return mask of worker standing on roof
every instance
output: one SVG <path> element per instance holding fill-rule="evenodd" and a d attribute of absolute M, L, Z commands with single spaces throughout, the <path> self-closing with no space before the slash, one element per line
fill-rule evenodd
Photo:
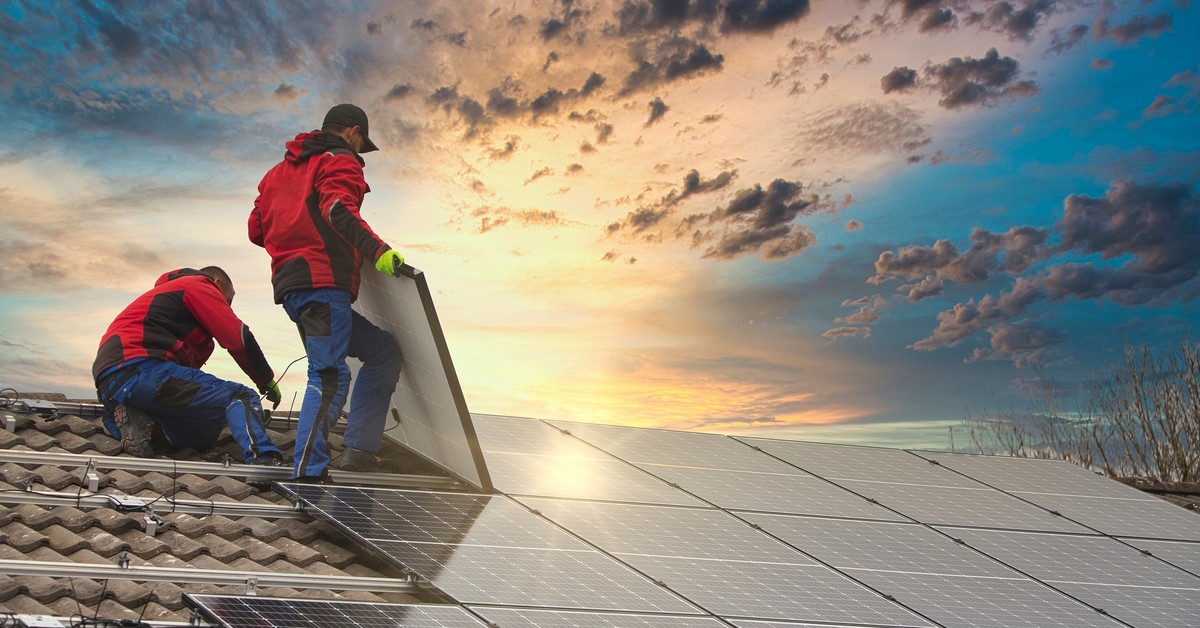
<path fill-rule="evenodd" d="M 223 427 L 227 426 L 243 452 L 243 463 L 282 466 L 284 458 L 265 430 L 259 396 L 242 384 L 223 380 L 199 370 L 214 352 L 214 337 L 273 404 L 279 405 L 280 392 L 272 370 L 250 330 L 230 309 L 236 291 L 227 273 L 219 267 L 211 266 L 196 270 L 185 268 L 163 274 L 154 288 L 138 297 L 118 315 L 103 336 L 93 368 L 98 397 L 105 407 L 104 425 L 111 435 L 122 440 L 125 452 L 141 457 L 153 457 L 155 446 L 189 447 L 201 451 L 211 448 Z"/>
<path fill-rule="evenodd" d="M 249 239 L 270 253 L 275 302 L 281 304 L 299 329 L 308 357 L 308 381 L 298 424 L 294 456 L 294 476 L 301 482 L 328 482 L 329 450 L 326 431 L 336 422 L 347 399 L 351 377 L 346 357 L 354 357 L 364 362 L 355 382 L 344 440 L 346 447 L 338 466 L 342 469 L 369 472 L 384 471 L 378 458 L 389 402 L 399 377 L 402 353 L 393 337 L 350 309 L 358 294 L 360 266 L 364 258 L 385 275 L 397 275 L 405 259 L 374 233 L 359 211 L 368 188 L 364 178 L 362 153 L 379 150 L 368 136 L 368 118 L 362 109 L 351 104 L 338 104 L 327 112 L 321 130 L 302 133 L 286 144 L 285 158 L 263 177 L 248 223 Z"/>

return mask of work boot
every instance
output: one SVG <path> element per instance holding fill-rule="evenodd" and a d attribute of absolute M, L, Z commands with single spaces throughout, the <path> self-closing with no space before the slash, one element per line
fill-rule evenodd
<path fill-rule="evenodd" d="M 121 432 L 123 450 L 131 455 L 143 458 L 150 458 L 155 455 L 152 443 L 154 435 L 155 421 L 143 411 L 133 406 L 123 404 L 116 407 L 114 418 Z"/>
<path fill-rule="evenodd" d="M 374 453 L 348 446 L 344 450 L 337 467 L 345 471 L 372 473 L 386 473 L 387 471 L 380 462 L 379 458 Z"/>
<path fill-rule="evenodd" d="M 278 452 L 272 451 L 261 454 L 257 456 L 248 463 L 252 465 L 276 467 L 286 466 L 282 455 Z"/>
<path fill-rule="evenodd" d="M 293 482 L 303 484 L 310 484 L 331 485 L 335 484 L 329 473 L 328 469 L 325 469 L 320 475 L 312 476 L 300 476 L 293 479 Z"/>

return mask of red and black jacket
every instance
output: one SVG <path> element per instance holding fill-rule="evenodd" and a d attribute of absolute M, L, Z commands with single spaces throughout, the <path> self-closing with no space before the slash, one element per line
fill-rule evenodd
<path fill-rule="evenodd" d="M 333 133 L 314 131 L 300 134 L 286 145 L 285 158 L 265 175 L 259 185 L 259 193 L 248 221 L 249 240 L 267 250 L 272 260 L 272 279 L 275 303 L 282 303 L 284 294 L 299 289 L 333 288 L 350 292 L 352 300 L 358 298 L 359 270 L 363 257 L 373 262 L 389 248 L 360 216 L 360 205 L 369 189 L 363 176 L 363 161 L 343 138 Z"/>
<path fill-rule="evenodd" d="M 274 379 L 274 374 L 250 330 L 235 314 L 215 281 L 198 271 L 184 268 L 166 273 L 157 280 L 154 288 L 137 298 L 118 315 L 103 336 L 93 368 L 93 377 L 98 381 L 103 373 L 132 359 L 147 358 L 173 362 L 192 368 L 201 368 L 214 351 L 214 339 L 230 353 L 240 367 L 262 391 Z"/>

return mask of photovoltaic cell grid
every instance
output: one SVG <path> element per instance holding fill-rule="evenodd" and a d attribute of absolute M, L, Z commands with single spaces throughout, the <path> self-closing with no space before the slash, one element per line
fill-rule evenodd
<path fill-rule="evenodd" d="M 469 484 L 486 491 L 492 488 L 487 470 L 424 275 L 421 271 L 405 266 L 401 277 L 384 277 L 365 261 L 358 299 L 353 308 L 376 325 L 392 334 L 399 344 L 403 354 L 402 370 L 390 404 L 400 415 L 400 424 L 387 430 L 386 436 L 442 467 Z M 356 375 L 358 362 L 351 360 Z"/>
<path fill-rule="evenodd" d="M 968 544 L 1054 587 L 1106 612 L 1117 619 L 1139 626 L 1195 626 L 1200 613 L 1200 578 L 1107 537 L 946 528 L 946 532 L 962 539 Z"/>
<path fill-rule="evenodd" d="M 474 415 L 475 423 L 495 488 L 510 494 L 683 505 L 703 505 L 700 501 L 654 477 L 541 421 L 492 415 Z"/>
<path fill-rule="evenodd" d="M 337 525 L 347 534 L 379 552 L 382 557 L 423 577 L 461 603 L 691 614 L 699 612 L 694 607 L 640 575 L 516 505 L 508 497 L 335 486 L 280 484 L 281 489 L 304 503 L 308 511 Z"/>
<path fill-rule="evenodd" d="M 745 517 L 770 533 L 884 594 L 891 595 L 910 608 L 944 625 L 957 626 L 993 626 L 999 628 L 1011 626 L 1116 626 L 1115 622 L 1084 605 L 1028 578 L 1014 570 L 922 525 L 755 514 Z"/>
<path fill-rule="evenodd" d="M 1186 570 L 1195 575 L 1200 576 L 1200 543 L 1157 540 L 1133 539 L 1121 539 L 1127 543 L 1142 550 L 1150 552 L 1154 555 L 1178 567 Z"/>
<path fill-rule="evenodd" d="M 745 438 L 741 439 L 850 491 L 871 499 L 904 516 L 923 523 L 1086 533 L 1088 529 L 1019 499 L 905 451 L 878 448 Z"/>
<path fill-rule="evenodd" d="M 553 425 L 568 431 L 573 435 L 627 461 L 637 464 L 669 465 L 693 468 L 807 475 L 802 471 L 756 451 L 742 443 L 723 435 L 559 421 L 548 421 Z"/>
<path fill-rule="evenodd" d="M 520 498 L 523 503 L 657 580 L 712 613 L 720 616 L 765 619 L 786 619 L 911 626 L 931 625 L 920 617 L 761 532 L 721 510 Z"/>
<path fill-rule="evenodd" d="M 851 492 L 808 474 L 783 474 L 690 468 L 689 467 L 641 464 L 641 468 L 719 507 L 734 510 L 762 511 L 823 516 L 902 521 L 910 520 Z"/>
<path fill-rule="evenodd" d="M 472 611 L 503 628 L 511 626 L 527 626 L 535 628 L 721 628 L 726 625 L 714 618 L 658 615 L 638 615 L 623 613 L 605 613 L 535 609 L 517 609 L 473 606 Z"/>
<path fill-rule="evenodd" d="M 1064 461 L 1022 459 L 1007 457 L 929 452 L 915 452 L 921 456 L 1050 510 L 1058 511 L 1065 517 L 1106 534 L 1122 536 L 1200 541 L 1200 518 L 1158 498 Z"/>
<path fill-rule="evenodd" d="M 198 609 L 211 620 L 230 628 L 344 628 L 351 626 L 363 628 L 392 628 L 398 626 L 417 628 L 480 628 L 486 625 L 460 607 L 444 605 L 418 605 L 320 601 L 297 599 L 202 595 L 185 594 L 185 599 L 193 607 Z"/>
<path fill-rule="evenodd" d="M 904 518 L 785 463 L 762 453 L 743 443 L 722 435 L 612 426 L 559 421 L 549 421 L 554 425 L 589 443 L 719 507 L 814 515 L 899 520 Z"/>

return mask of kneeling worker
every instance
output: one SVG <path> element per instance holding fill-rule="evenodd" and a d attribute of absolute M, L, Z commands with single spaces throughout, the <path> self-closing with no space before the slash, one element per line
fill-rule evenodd
<path fill-rule="evenodd" d="M 272 370 L 248 327 L 238 318 L 230 307 L 235 293 L 231 279 L 221 268 L 211 266 L 196 270 L 186 268 L 169 272 L 159 277 L 154 288 L 137 298 L 116 317 L 101 341 L 93 369 L 98 397 L 105 407 L 104 425 L 111 435 L 122 440 L 124 452 L 141 457 L 153 457 L 158 433 L 171 446 L 206 450 L 212 447 L 225 425 L 242 450 L 244 463 L 281 466 L 284 458 L 265 430 L 259 396 L 249 387 L 199 371 L 214 351 L 214 338 L 226 349 L 263 394 L 277 407 L 281 395 Z"/>

